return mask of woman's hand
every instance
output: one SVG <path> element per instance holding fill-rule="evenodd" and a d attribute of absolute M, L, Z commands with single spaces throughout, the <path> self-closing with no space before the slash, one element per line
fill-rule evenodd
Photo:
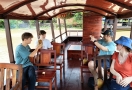
<path fill-rule="evenodd" d="M 119 85 L 121 80 L 122 80 L 122 76 L 119 74 L 117 74 L 116 77 L 116 81 Z"/>
<path fill-rule="evenodd" d="M 126 87 L 129 83 L 130 84 L 132 80 L 132 77 L 125 77 L 127 78 L 123 78 L 120 82 L 120 84 L 122 87 Z"/>

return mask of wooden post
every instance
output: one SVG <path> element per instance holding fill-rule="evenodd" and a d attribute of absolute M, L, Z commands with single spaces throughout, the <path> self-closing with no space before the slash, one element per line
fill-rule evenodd
<path fill-rule="evenodd" d="M 51 27 L 52 37 L 53 42 L 55 42 L 55 39 L 54 28 L 52 20 L 50 20 Z"/>
<path fill-rule="evenodd" d="M 131 25 L 130 37 L 132 40 L 132 22 Z"/>
<path fill-rule="evenodd" d="M 40 29 L 39 24 L 39 20 L 36 20 L 36 29 L 38 40 L 39 38 L 39 33 Z"/>
<path fill-rule="evenodd" d="M 64 23 L 66 35 L 66 38 L 68 36 L 67 31 L 66 20 L 67 19 L 64 19 Z"/>
<path fill-rule="evenodd" d="M 108 19 L 106 19 L 104 23 L 104 31 L 108 30 L 107 29 Z"/>
<path fill-rule="evenodd" d="M 13 48 L 12 43 L 12 39 L 10 29 L 9 19 L 4 19 L 5 30 L 6 32 L 6 37 L 8 50 L 10 61 L 10 63 L 15 63 L 14 58 Z"/>
<path fill-rule="evenodd" d="M 60 37 L 62 43 L 62 36 L 61 33 L 62 35 L 61 28 L 60 19 L 58 18 L 59 25 Z"/>
<path fill-rule="evenodd" d="M 116 35 L 117 23 L 117 18 L 115 16 L 114 20 L 113 29 L 114 37 L 113 35 L 113 39 L 115 42 Z"/>
<path fill-rule="evenodd" d="M 85 45 L 89 44 L 93 44 L 93 41 L 92 43 L 89 36 L 92 35 L 96 38 L 98 38 L 99 40 L 100 36 L 102 27 L 102 16 L 99 15 L 94 13 L 90 13 L 90 15 L 86 14 L 88 13 L 83 13 L 83 39 L 82 37 L 83 41 L 82 39 L 83 43 L 82 41 L 83 45 L 87 44 Z"/>

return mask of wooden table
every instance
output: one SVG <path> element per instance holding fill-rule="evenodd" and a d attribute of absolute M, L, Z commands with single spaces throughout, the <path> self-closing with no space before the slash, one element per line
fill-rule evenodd
<path fill-rule="evenodd" d="M 70 46 L 67 51 L 67 58 L 68 60 L 75 59 L 80 59 L 81 57 L 81 45 L 70 45 Z"/>

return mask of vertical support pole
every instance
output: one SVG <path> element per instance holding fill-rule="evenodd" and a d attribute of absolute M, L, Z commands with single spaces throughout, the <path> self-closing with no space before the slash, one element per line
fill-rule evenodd
<path fill-rule="evenodd" d="M 12 39 L 10 29 L 9 19 L 4 19 L 4 22 L 6 34 L 7 44 L 8 50 L 10 61 L 10 63 L 14 63 L 15 61 L 14 60 L 14 56 L 12 43 Z"/>
<path fill-rule="evenodd" d="M 54 21 L 50 20 L 51 27 L 52 37 L 53 42 L 55 42 L 55 36 L 54 29 L 53 22 Z"/>
<path fill-rule="evenodd" d="M 113 39 L 114 41 L 116 37 L 116 35 L 117 23 L 117 19 L 116 16 L 114 20 L 113 30 L 114 34 Z"/>
<path fill-rule="evenodd" d="M 39 33 L 40 29 L 39 24 L 39 20 L 35 20 L 36 22 L 36 28 L 37 36 L 39 39 Z"/>
<path fill-rule="evenodd" d="M 108 19 L 106 19 L 104 23 L 104 31 L 108 30 L 107 29 Z"/>
<path fill-rule="evenodd" d="M 67 31 L 66 19 L 64 19 L 64 24 L 65 28 L 66 38 L 68 36 Z"/>
<path fill-rule="evenodd" d="M 128 26 L 130 26 L 131 25 L 130 20 L 129 18 L 128 20 Z"/>
<path fill-rule="evenodd" d="M 58 17 L 59 27 L 60 35 L 61 43 L 62 41 L 62 35 L 61 28 L 60 19 Z"/>
<path fill-rule="evenodd" d="M 132 22 L 131 25 L 130 37 L 132 40 Z"/>

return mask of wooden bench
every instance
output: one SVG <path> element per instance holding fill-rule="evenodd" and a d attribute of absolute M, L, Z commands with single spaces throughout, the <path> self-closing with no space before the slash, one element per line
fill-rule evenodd
<path fill-rule="evenodd" d="M 56 52 L 56 67 L 57 65 L 56 69 L 60 71 L 60 80 L 62 80 L 62 68 L 63 70 L 63 74 L 65 72 L 64 67 L 64 63 L 65 65 L 64 61 L 65 57 L 64 58 L 65 54 L 64 56 L 65 52 L 64 54 L 65 44 L 63 43 L 54 43 L 56 42 L 52 43 L 53 47 L 53 50 L 57 51 Z M 51 62 L 54 63 L 54 62 L 55 61 Z"/>
<path fill-rule="evenodd" d="M 81 63 L 80 67 L 81 75 L 81 83 L 83 83 L 83 77 L 84 79 L 83 74 L 84 73 L 91 73 L 88 68 L 88 62 L 93 59 L 93 58 L 97 53 L 98 49 L 94 47 L 96 46 L 92 44 L 88 44 L 86 45 L 82 45 L 81 52 Z M 83 63 L 84 58 L 85 60 L 86 58 L 87 62 Z M 95 55 L 94 56 L 94 54 L 95 54 Z"/>
<path fill-rule="evenodd" d="M 96 66 L 96 60 L 98 60 L 98 78 L 102 79 L 102 78 L 104 78 L 104 83 L 106 83 L 107 79 L 108 79 L 108 73 L 110 76 L 109 77 L 109 79 L 112 78 L 112 74 L 110 74 L 110 72 L 109 72 L 109 68 L 107 68 L 106 63 L 107 60 L 109 59 L 109 62 L 111 64 L 111 61 L 112 61 L 112 55 L 102 55 L 102 56 L 96 56 L 96 57 L 94 57 L 95 66 Z M 102 76 L 102 70 L 101 70 L 101 61 L 103 61 L 104 62 L 104 67 L 103 68 L 104 68 L 104 77 Z M 97 86 L 97 82 L 95 82 L 95 89 L 94 90 L 101 90 L 101 88 L 98 88 L 98 86 Z M 96 69 L 96 67 L 94 67 Z M 96 80 L 96 81 L 98 81 Z"/>
<path fill-rule="evenodd" d="M 52 90 L 53 83 L 55 86 L 54 85 L 55 89 L 56 90 L 57 90 L 57 86 L 56 71 L 56 51 L 54 50 L 46 50 L 42 49 L 38 52 L 40 52 L 40 62 L 39 63 L 35 63 L 33 64 L 39 68 L 37 69 L 36 72 L 37 77 L 36 82 L 44 82 L 49 83 L 48 86 L 41 85 L 40 87 L 40 85 L 35 87 L 38 88 L 49 88 L 49 90 Z M 51 55 L 54 55 L 54 58 L 52 60 L 54 59 L 54 63 L 51 63 Z M 41 66 L 45 68 L 40 68 L 38 67 L 42 67 Z"/>
<path fill-rule="evenodd" d="M 18 65 L 9 63 L 0 63 L 0 90 L 22 90 L 22 71 L 23 73 L 22 65 Z"/>

